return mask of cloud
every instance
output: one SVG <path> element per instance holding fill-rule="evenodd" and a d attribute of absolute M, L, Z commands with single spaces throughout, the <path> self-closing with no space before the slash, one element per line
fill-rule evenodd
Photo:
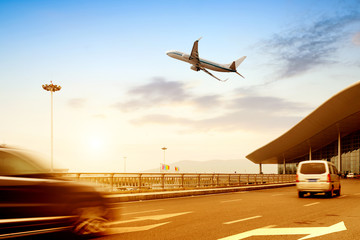
<path fill-rule="evenodd" d="M 178 132 L 192 133 L 197 132 L 208 132 L 212 131 L 221 132 L 248 131 L 266 131 L 274 129 L 282 129 L 290 126 L 301 120 L 301 117 L 295 116 L 290 116 L 274 114 L 270 114 L 267 112 L 259 112 L 236 111 L 234 112 L 228 113 L 218 117 L 209 118 L 198 120 L 191 119 L 180 117 L 174 117 L 167 115 L 156 114 L 152 115 L 146 115 L 132 121 L 133 124 L 138 125 L 159 125 L 178 126 L 182 129 Z"/>
<path fill-rule="evenodd" d="M 248 112 L 253 112 L 260 111 L 265 113 L 277 111 L 277 112 L 284 111 L 293 111 L 291 112 L 307 110 L 308 109 L 301 104 L 293 102 L 290 102 L 280 98 L 267 96 L 243 96 L 232 100 L 228 107 L 232 109 L 239 109 L 239 108 Z"/>
<path fill-rule="evenodd" d="M 150 114 L 142 117 L 141 118 L 132 120 L 131 123 L 135 124 L 136 125 L 158 124 L 159 125 L 192 125 L 194 121 L 189 119 L 184 118 L 174 117 L 168 115 L 160 114 Z"/>
<path fill-rule="evenodd" d="M 130 100 L 123 102 L 116 103 L 115 107 L 122 111 L 133 111 L 140 110 L 146 108 L 158 107 L 162 105 L 165 105 L 177 103 L 181 103 L 187 101 L 187 99 L 191 97 L 186 91 L 186 87 L 183 83 L 179 82 L 171 81 L 167 81 L 162 78 L 154 78 L 150 83 L 132 88 L 128 91 L 127 95 Z"/>
<path fill-rule="evenodd" d="M 222 101 L 221 100 L 222 96 L 218 95 L 208 95 L 206 96 L 194 97 L 191 99 L 191 103 L 195 106 L 201 109 L 207 109 L 214 108 L 214 107 L 222 105 Z"/>
<path fill-rule="evenodd" d="M 275 58 L 277 60 L 284 64 L 283 70 L 280 75 L 280 78 L 285 78 L 304 73 L 315 67 L 334 62 L 331 58 L 336 52 L 340 45 L 338 44 L 343 38 L 349 25 L 356 22 L 360 22 L 360 14 L 357 12 L 353 12 L 343 16 L 320 19 L 309 26 L 305 27 L 301 27 L 279 34 L 275 34 L 272 39 L 264 42 L 265 49 L 271 53 Z"/>
<path fill-rule="evenodd" d="M 271 115 L 268 111 L 249 111 L 243 110 L 229 113 L 218 117 L 205 119 L 203 120 L 194 122 L 192 126 L 191 131 L 197 130 L 200 131 L 217 131 L 224 132 L 245 131 L 249 131 L 253 132 L 260 131 L 266 131 L 274 129 L 282 129 L 290 126 L 301 120 L 301 118 L 296 116 L 289 116 L 277 114 L 275 110 Z"/>
<path fill-rule="evenodd" d="M 78 108 L 76 109 L 82 108 L 84 107 L 87 101 L 86 99 L 80 98 L 75 98 L 68 100 L 68 101 L 67 105 L 73 108 Z"/>
<path fill-rule="evenodd" d="M 105 114 L 94 114 L 92 117 L 96 119 L 106 119 L 107 118 Z"/>
<path fill-rule="evenodd" d="M 179 82 L 171 81 L 167 81 L 162 78 L 154 78 L 151 83 L 141 86 L 136 87 L 130 90 L 129 92 L 131 95 L 143 97 L 151 101 L 158 101 L 162 102 L 165 98 L 167 101 L 173 101 L 171 102 L 183 101 L 187 96 L 184 88 L 184 84 Z"/>
<path fill-rule="evenodd" d="M 189 106 L 197 109 L 198 110 L 204 110 L 213 109 L 220 106 L 223 102 L 221 100 L 222 96 L 217 94 L 198 96 L 192 93 L 185 83 L 173 81 L 168 81 L 162 78 L 154 78 L 150 83 L 134 87 L 128 91 L 126 95 L 128 100 L 124 102 L 119 102 L 113 105 L 117 109 L 125 112 L 136 111 L 147 109 L 160 108 L 166 106 Z"/>
<path fill-rule="evenodd" d="M 352 41 L 354 45 L 360 46 L 360 32 L 357 33 L 353 35 L 355 36 L 352 37 Z"/>
<path fill-rule="evenodd" d="M 209 110 L 207 114 L 199 118 L 199 115 L 195 118 L 193 113 L 197 112 L 195 109 L 177 114 L 176 116 L 168 114 L 145 114 L 140 117 L 130 120 L 133 125 L 150 125 L 173 126 L 177 126 L 180 132 L 199 132 L 218 131 L 222 132 L 239 131 L 262 131 L 272 129 L 284 128 L 293 124 L 300 120 L 299 112 L 310 110 L 303 103 L 291 102 L 281 98 L 266 96 L 259 96 L 253 91 L 246 91 L 243 89 L 235 89 L 230 94 L 226 94 L 227 98 L 215 94 L 213 95 L 197 96 L 186 93 L 182 93 L 188 98 L 181 101 L 192 102 L 195 107 Z M 177 106 L 174 106 L 175 112 Z"/>

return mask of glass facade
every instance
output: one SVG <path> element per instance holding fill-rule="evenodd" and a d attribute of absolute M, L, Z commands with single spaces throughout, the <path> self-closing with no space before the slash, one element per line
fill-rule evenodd
<path fill-rule="evenodd" d="M 360 130 L 348 135 L 340 139 L 341 147 L 341 173 L 353 173 L 360 174 Z M 338 141 L 336 140 L 330 144 L 312 153 L 312 160 L 321 160 L 332 161 L 339 170 L 338 161 Z M 298 162 L 310 159 L 308 154 L 304 156 L 296 159 L 290 163 L 286 163 L 286 174 L 295 174 Z M 278 164 L 278 173 L 281 174 L 283 173 L 283 164 Z"/>
<path fill-rule="evenodd" d="M 297 166 L 298 163 L 286 163 L 286 168 L 285 173 L 288 174 L 296 174 Z M 278 164 L 278 174 L 283 174 L 283 164 Z M 301 161 L 303 161 L 302 159 Z"/>

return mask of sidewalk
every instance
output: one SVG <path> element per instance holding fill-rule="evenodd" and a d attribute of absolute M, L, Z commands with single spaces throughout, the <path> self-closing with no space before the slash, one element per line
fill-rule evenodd
<path fill-rule="evenodd" d="M 149 192 L 140 193 L 122 194 L 110 194 L 106 195 L 110 203 L 127 202 L 134 201 L 151 200 L 156 199 L 173 198 L 180 197 L 193 196 L 211 194 L 223 193 L 244 191 L 248 191 L 265 189 L 276 188 L 284 187 L 295 186 L 295 182 L 293 183 L 274 184 L 262 185 L 245 186 L 237 187 L 219 188 L 209 189 L 182 190 L 174 191 Z"/>

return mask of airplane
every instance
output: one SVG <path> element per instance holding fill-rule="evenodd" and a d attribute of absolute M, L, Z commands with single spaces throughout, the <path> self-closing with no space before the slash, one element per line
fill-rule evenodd
<path fill-rule="evenodd" d="M 194 42 L 192 50 L 190 54 L 190 55 L 182 52 L 173 50 L 169 51 L 166 52 L 167 55 L 173 58 L 192 64 L 191 69 L 195 71 L 199 71 L 201 70 L 218 80 L 224 82 L 228 80 L 229 79 L 222 80 L 215 76 L 206 69 L 208 69 L 220 72 L 234 72 L 244 78 L 241 74 L 237 72 L 237 67 L 245 60 L 246 56 L 244 56 L 236 60 L 229 64 L 221 64 L 210 61 L 205 59 L 199 58 L 198 49 L 198 43 L 201 38 L 199 38 Z"/>

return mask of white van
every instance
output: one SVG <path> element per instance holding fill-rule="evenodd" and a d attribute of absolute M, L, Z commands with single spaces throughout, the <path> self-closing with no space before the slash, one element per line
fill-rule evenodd
<path fill-rule="evenodd" d="M 312 160 L 310 161 L 304 161 L 300 162 L 297 169 L 296 182 L 298 193 L 299 198 L 303 198 L 306 193 L 314 194 L 315 193 L 324 193 L 328 197 L 332 197 L 334 193 L 338 196 L 340 196 L 341 190 L 340 177 L 337 169 L 333 163 L 327 161 L 319 160 Z"/>

